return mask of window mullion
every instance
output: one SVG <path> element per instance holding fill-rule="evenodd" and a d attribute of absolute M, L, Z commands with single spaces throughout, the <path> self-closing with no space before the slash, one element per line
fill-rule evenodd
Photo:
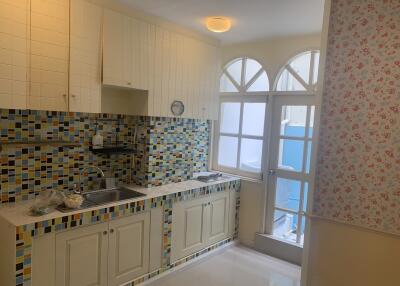
<path fill-rule="evenodd" d="M 235 79 L 232 77 L 228 71 L 225 71 L 224 73 L 232 83 L 239 92 L 241 92 L 241 86 L 239 86 Z"/>
<path fill-rule="evenodd" d="M 245 84 L 244 89 L 247 91 L 251 86 L 261 75 L 264 71 L 263 68 L 259 68 L 261 69 L 254 75 L 252 79 L 251 78 L 247 84 Z"/>
<path fill-rule="evenodd" d="M 311 88 L 313 86 L 314 78 L 314 69 L 315 55 L 315 51 L 311 52 L 310 68 L 309 79 L 309 84 Z"/>
<path fill-rule="evenodd" d="M 304 86 L 304 89 L 305 87 L 308 92 L 311 88 L 311 86 L 304 81 L 293 69 L 289 64 L 285 66 L 287 67 L 286 68 L 291 75 L 297 80 L 298 80 L 300 84 Z"/>
<path fill-rule="evenodd" d="M 242 100 L 240 107 L 240 117 L 239 126 L 238 143 L 238 148 L 237 157 L 236 168 L 239 169 L 240 169 L 240 163 L 241 151 L 241 147 L 242 139 L 241 141 L 242 136 L 243 120 L 243 115 L 244 103 Z"/>
<path fill-rule="evenodd" d="M 301 236 L 302 221 L 302 217 L 301 215 L 303 211 L 304 197 L 304 187 L 305 183 L 303 180 L 301 183 L 300 197 L 299 206 L 299 213 L 297 214 L 298 218 L 296 234 L 296 242 L 300 244 Z"/>

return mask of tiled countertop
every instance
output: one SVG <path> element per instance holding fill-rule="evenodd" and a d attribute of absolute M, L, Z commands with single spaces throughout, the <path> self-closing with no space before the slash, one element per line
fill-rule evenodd
<path fill-rule="evenodd" d="M 0 207 L 0 217 L 6 220 L 11 224 L 15 226 L 20 226 L 58 218 L 68 215 L 80 214 L 81 213 L 125 204 L 135 202 L 142 201 L 176 193 L 223 183 L 238 180 L 238 177 L 230 176 L 225 176 L 219 180 L 206 183 L 195 180 L 190 180 L 177 183 L 171 183 L 166 185 L 147 188 L 140 186 L 133 185 L 125 186 L 136 191 L 146 194 L 146 196 L 102 205 L 66 213 L 55 210 L 47 215 L 39 216 L 30 216 L 30 207 L 35 203 L 35 199 L 30 201 L 17 203 L 13 205 L 8 205 Z"/>

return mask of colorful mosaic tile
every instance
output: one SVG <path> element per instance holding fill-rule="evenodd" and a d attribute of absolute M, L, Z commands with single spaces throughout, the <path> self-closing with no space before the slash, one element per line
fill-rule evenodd
<path fill-rule="evenodd" d="M 40 145 L 9 146 L 3 145 L 3 149 L 0 153 L 0 203 L 12 203 L 33 198 L 38 195 L 41 191 L 53 189 L 62 190 L 72 190 L 79 181 L 79 174 L 83 167 L 90 165 L 99 166 L 108 176 L 116 178 L 117 182 L 130 183 L 135 183 L 146 186 L 153 186 L 186 180 L 195 172 L 207 170 L 209 140 L 210 136 L 210 122 L 200 120 L 99 114 L 57 112 L 0 109 L 0 141 L 7 141 L 61 140 L 81 145 L 74 148 Z M 91 140 L 97 128 L 105 139 L 106 146 L 118 142 L 134 147 L 135 153 L 133 158 L 131 154 L 107 155 L 96 155 L 89 151 Z M 83 186 L 95 187 L 98 182 L 96 173 L 90 171 L 83 181 Z"/>
<path fill-rule="evenodd" d="M 163 253 L 162 268 L 158 270 L 140 278 L 141 279 L 148 279 L 178 265 L 179 261 L 172 264 L 170 260 L 171 248 L 172 216 L 172 209 L 173 203 L 192 199 L 224 191 L 231 191 L 240 192 L 241 180 L 234 180 L 229 182 L 221 183 L 205 187 L 180 192 L 151 199 L 125 204 L 119 206 L 104 208 L 93 211 L 87 211 L 79 214 L 67 215 L 63 217 L 50 220 L 43 221 L 33 224 L 18 226 L 16 229 L 16 286 L 25 286 L 30 285 L 30 276 L 32 264 L 31 256 L 32 248 L 32 238 L 63 230 L 76 228 L 76 227 L 104 222 L 135 213 L 138 213 L 162 206 L 164 210 L 163 225 Z M 209 248 L 209 250 L 203 250 L 197 254 L 191 255 L 192 259 L 203 253 L 207 252 L 214 248 Z M 237 196 L 236 206 L 237 212 L 240 204 L 239 196 Z M 235 225 L 235 237 L 238 225 Z M 236 224 L 238 224 L 238 216 L 236 216 Z M 186 261 L 191 260 L 185 257 Z M 131 283 L 140 283 L 135 281 Z"/>

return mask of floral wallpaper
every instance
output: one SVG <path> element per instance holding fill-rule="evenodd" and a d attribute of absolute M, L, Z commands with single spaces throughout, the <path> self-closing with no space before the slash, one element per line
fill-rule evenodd
<path fill-rule="evenodd" d="M 396 234 L 400 234 L 400 0 L 332 0 L 329 33 L 324 93 L 323 97 L 316 188 L 314 207 L 314 214 L 320 216 L 377 230 Z"/>

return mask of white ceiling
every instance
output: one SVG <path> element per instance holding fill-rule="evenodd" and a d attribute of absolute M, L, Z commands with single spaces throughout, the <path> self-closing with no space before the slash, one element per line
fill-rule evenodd
<path fill-rule="evenodd" d="M 118 0 L 134 8 L 165 19 L 188 28 L 193 29 L 217 38 L 225 44 L 244 42 L 270 38 L 277 36 L 286 36 L 310 34 L 320 32 L 322 28 L 323 10 L 324 0 Z M 210 16 L 225 16 L 233 19 L 233 26 L 231 31 L 221 34 L 212 33 L 207 30 L 204 25 L 204 19 Z"/>

